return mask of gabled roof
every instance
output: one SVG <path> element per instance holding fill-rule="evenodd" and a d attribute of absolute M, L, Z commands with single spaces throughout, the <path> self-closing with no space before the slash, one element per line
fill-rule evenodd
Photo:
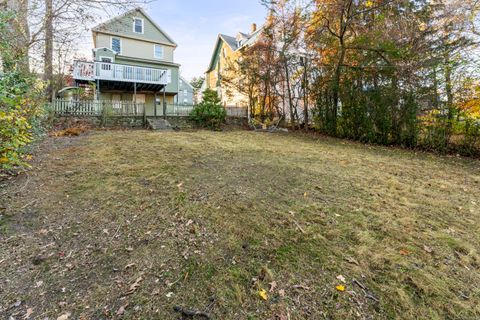
<path fill-rule="evenodd" d="M 143 15 L 154 25 L 156 29 L 166 37 L 173 45 L 177 46 L 177 43 L 158 25 L 146 12 L 143 8 L 139 7 L 136 8 L 128 11 L 122 14 L 112 18 L 98 25 L 93 28 L 92 29 L 93 32 L 106 32 L 102 28 L 131 14 L 136 12 L 140 12 Z"/>
<path fill-rule="evenodd" d="M 257 41 L 258 37 L 261 33 L 265 27 L 262 27 L 257 30 L 251 34 L 247 34 L 240 32 L 239 33 L 243 38 L 240 47 L 237 41 L 236 37 L 229 36 L 224 34 L 220 34 L 218 35 L 213 54 L 207 72 L 209 72 L 213 70 L 215 66 L 216 59 L 216 55 L 217 55 L 222 41 L 228 45 L 234 52 L 240 49 Z"/>
<path fill-rule="evenodd" d="M 180 75 L 180 79 L 182 80 L 184 84 L 186 84 L 193 90 L 194 90 L 193 86 L 189 83 L 191 82 L 185 80 L 185 78 L 182 78 L 184 77 Z"/>
<path fill-rule="evenodd" d="M 228 44 L 233 51 L 236 51 L 238 48 L 237 42 L 235 37 L 232 37 L 224 34 L 220 34 L 219 37 L 221 39 Z"/>

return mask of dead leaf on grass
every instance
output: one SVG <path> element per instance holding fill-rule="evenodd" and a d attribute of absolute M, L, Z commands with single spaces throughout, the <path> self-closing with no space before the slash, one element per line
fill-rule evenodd
<path fill-rule="evenodd" d="M 30 317 L 33 313 L 33 308 L 28 308 L 25 315 L 24 314 L 23 319 L 29 319 Z"/>
<path fill-rule="evenodd" d="M 270 287 L 269 291 L 270 293 L 274 292 L 275 288 L 276 290 L 277 284 L 275 281 L 273 281 L 269 283 Z"/>
<path fill-rule="evenodd" d="M 405 249 L 401 249 L 399 252 L 401 255 L 406 256 L 410 255 L 411 252 L 409 250 Z"/>
<path fill-rule="evenodd" d="M 355 259 L 351 257 L 346 257 L 345 260 L 346 261 L 352 264 L 359 265 L 359 262 Z"/>
<path fill-rule="evenodd" d="M 130 303 L 126 303 L 126 304 L 122 306 L 117 310 L 116 315 L 119 316 L 123 315 L 125 312 L 129 304 Z"/>
<path fill-rule="evenodd" d="M 72 313 L 67 313 L 65 314 L 64 314 L 58 317 L 57 320 L 68 320 L 71 314 Z"/>
<path fill-rule="evenodd" d="M 260 289 L 258 292 L 259 296 L 264 300 L 266 300 L 264 301 L 268 300 L 268 295 L 265 289 Z"/>
<path fill-rule="evenodd" d="M 432 253 L 433 251 L 434 250 L 430 247 L 425 245 L 423 247 L 424 251 L 426 251 L 428 253 Z"/>
<path fill-rule="evenodd" d="M 136 264 L 134 263 L 129 263 L 131 264 L 127 264 L 124 268 L 126 270 L 130 269 L 136 266 Z"/>
<path fill-rule="evenodd" d="M 342 281 L 340 282 L 346 283 L 346 280 L 344 276 L 342 275 L 338 275 L 336 278 L 336 279 Z"/>
<path fill-rule="evenodd" d="M 132 294 L 137 290 L 140 285 L 140 284 L 143 280 L 142 276 L 141 278 L 140 276 L 130 287 L 126 294 L 128 295 Z"/>
<path fill-rule="evenodd" d="M 343 285 L 338 285 L 335 287 L 337 291 L 344 292 L 345 290 L 345 286 Z"/>

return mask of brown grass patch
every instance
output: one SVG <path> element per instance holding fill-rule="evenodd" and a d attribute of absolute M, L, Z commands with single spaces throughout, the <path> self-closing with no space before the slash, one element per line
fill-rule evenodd
<path fill-rule="evenodd" d="M 315 138 L 292 134 L 268 134 L 238 131 L 220 133 L 203 131 L 159 133 L 139 130 L 95 132 L 80 137 L 51 139 L 44 144 L 28 179 L 6 186 L 0 221 L 0 316 L 20 318 L 32 307 L 32 317 L 53 318 L 69 312 L 73 318 L 128 318 L 178 319 L 179 315 L 172 310 L 175 305 L 208 312 L 218 319 L 449 319 L 477 319 L 480 315 L 478 284 L 480 280 L 480 199 L 480 166 L 478 161 L 369 146 L 327 138 Z M 269 293 L 265 302 L 259 295 L 262 288 Z M 346 286 L 345 293 L 335 289 L 339 284 Z"/>

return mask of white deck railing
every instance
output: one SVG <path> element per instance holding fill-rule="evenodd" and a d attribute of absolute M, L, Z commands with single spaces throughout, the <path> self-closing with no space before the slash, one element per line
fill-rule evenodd
<path fill-rule="evenodd" d="M 151 68 L 127 65 L 103 62 L 94 62 L 74 61 L 73 78 L 79 80 L 93 81 L 98 80 L 105 80 L 127 82 L 131 82 L 166 85 L 171 83 L 171 71 L 166 69 Z"/>

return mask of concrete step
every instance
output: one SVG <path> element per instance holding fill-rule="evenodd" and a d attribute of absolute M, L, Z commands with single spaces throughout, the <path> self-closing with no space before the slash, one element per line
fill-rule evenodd
<path fill-rule="evenodd" d="M 169 131 L 173 130 L 171 125 L 167 120 L 158 118 L 154 118 L 156 119 L 147 119 L 148 127 L 153 130 L 158 130 Z"/>

